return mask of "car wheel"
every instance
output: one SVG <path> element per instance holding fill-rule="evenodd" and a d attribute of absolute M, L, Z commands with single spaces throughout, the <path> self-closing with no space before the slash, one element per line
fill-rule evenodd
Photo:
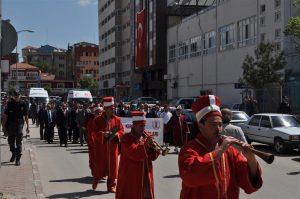
<path fill-rule="evenodd" d="M 275 139 L 274 144 L 274 148 L 277 153 L 281 154 L 285 153 L 287 148 L 284 143 L 281 139 Z"/>

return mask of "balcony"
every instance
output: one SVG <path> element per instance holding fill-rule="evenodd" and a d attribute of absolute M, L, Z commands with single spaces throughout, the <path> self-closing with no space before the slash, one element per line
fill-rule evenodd
<path fill-rule="evenodd" d="M 40 79 L 38 77 L 40 76 L 18 76 L 18 81 L 37 81 Z M 16 76 L 9 76 L 9 80 L 14 81 L 12 80 L 17 80 Z"/>

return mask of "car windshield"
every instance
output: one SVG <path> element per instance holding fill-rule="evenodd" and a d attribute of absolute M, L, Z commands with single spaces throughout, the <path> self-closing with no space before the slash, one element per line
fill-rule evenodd
<path fill-rule="evenodd" d="M 297 119 L 293 116 L 273 116 L 271 117 L 272 119 L 273 126 L 274 128 L 279 127 L 300 127 L 300 123 L 298 119 Z"/>
<path fill-rule="evenodd" d="M 233 111 L 232 120 L 248 120 L 249 118 L 245 113 L 241 112 L 234 112 Z"/>

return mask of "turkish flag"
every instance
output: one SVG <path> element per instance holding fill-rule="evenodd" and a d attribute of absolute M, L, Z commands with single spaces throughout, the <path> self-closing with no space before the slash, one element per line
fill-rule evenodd
<path fill-rule="evenodd" d="M 141 68 L 146 66 L 147 50 L 146 52 L 147 42 L 146 43 L 147 35 L 147 30 L 146 26 L 147 20 L 146 15 L 146 11 L 145 9 L 140 12 L 137 13 L 137 33 L 136 52 L 136 67 L 137 67 Z"/>

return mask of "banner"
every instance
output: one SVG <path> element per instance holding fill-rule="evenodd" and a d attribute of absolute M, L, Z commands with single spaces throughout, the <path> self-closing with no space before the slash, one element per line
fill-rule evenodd
<path fill-rule="evenodd" d="M 163 119 L 161 118 L 147 118 L 146 128 L 145 129 L 153 138 L 156 141 L 160 144 L 163 144 L 163 126 L 164 128 Z M 123 125 L 125 133 L 129 133 L 131 131 L 132 123 L 132 118 L 129 118 L 121 117 L 121 121 Z"/>
<path fill-rule="evenodd" d="M 147 30 L 146 26 L 147 22 L 147 16 L 146 11 L 145 9 L 140 12 L 138 12 L 136 17 L 137 19 L 137 32 L 136 51 L 136 67 L 137 67 L 141 68 L 146 66 L 147 62 L 146 60 L 147 58 L 147 50 L 146 52 L 147 45 L 147 41 L 146 43 L 147 37 Z"/>

